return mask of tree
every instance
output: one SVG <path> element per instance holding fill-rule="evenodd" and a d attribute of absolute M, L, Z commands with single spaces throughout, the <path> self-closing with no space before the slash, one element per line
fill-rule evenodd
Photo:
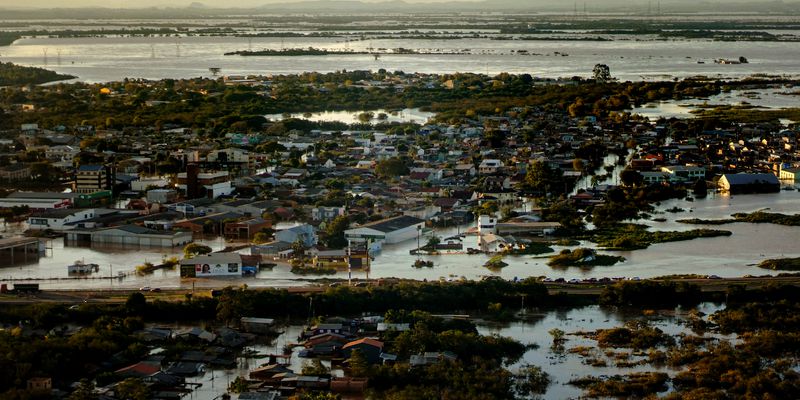
<path fill-rule="evenodd" d="M 268 233 L 261 231 L 263 232 L 258 232 L 254 235 L 253 242 L 253 243 L 258 244 L 268 243 L 272 238 L 272 235 Z"/>
<path fill-rule="evenodd" d="M 435 236 L 430 237 L 427 242 L 425 246 L 425 247 L 433 249 L 439 244 L 440 244 L 441 240 L 438 236 L 434 235 Z"/>
<path fill-rule="evenodd" d="M 327 224 L 325 229 L 326 243 L 329 248 L 342 248 L 347 245 L 347 241 L 344 235 L 344 231 L 348 229 L 350 222 L 348 216 L 344 215 L 336 217 Z"/>
<path fill-rule="evenodd" d="M 576 158 L 574 159 L 573 160 L 573 169 L 577 171 L 581 171 L 583 170 L 585 165 L 583 160 L 580 158 Z"/>
<path fill-rule="evenodd" d="M 548 331 L 548 333 L 552 336 L 554 345 L 555 344 L 559 344 L 565 341 L 565 333 L 562 329 L 554 328 Z"/>
<path fill-rule="evenodd" d="M 517 393 L 523 396 L 530 396 L 536 394 L 544 394 L 549 386 L 551 381 L 548 373 L 542 370 L 542 368 L 538 366 L 528 364 L 521 367 L 516 378 L 515 387 Z"/>
<path fill-rule="evenodd" d="M 349 362 L 349 376 L 354 377 L 367 377 L 369 370 L 369 364 L 366 358 L 363 354 L 360 349 L 353 349 L 350 355 Z"/>
<path fill-rule="evenodd" d="M 596 64 L 593 69 L 593 75 L 596 82 L 602 83 L 610 81 L 614 78 L 611 77 L 609 65 L 603 64 Z"/>
<path fill-rule="evenodd" d="M 551 192 L 556 186 L 562 184 L 563 178 L 560 169 L 556 169 L 552 168 L 545 162 L 537 160 L 532 163 L 528 166 L 524 182 L 525 188 L 531 190 L 544 194 Z"/>
<path fill-rule="evenodd" d="M 624 186 L 637 186 L 643 184 L 643 177 L 638 171 L 631 169 L 626 169 L 620 172 L 620 179 Z"/>
<path fill-rule="evenodd" d="M 301 372 L 302 375 L 313 376 L 330 376 L 330 369 L 325 366 L 321 363 L 320 359 L 316 358 L 309 362 L 304 362 Z"/>
<path fill-rule="evenodd" d="M 139 315 L 146 309 L 147 305 L 147 301 L 144 295 L 140 292 L 134 292 L 129 295 L 127 299 L 125 304 L 125 308 L 129 314 L 134 315 Z"/>
<path fill-rule="evenodd" d="M 293 251 L 294 258 L 302 258 L 305 254 L 306 247 L 305 246 L 303 242 L 299 237 L 292 245 L 291 247 Z"/>
<path fill-rule="evenodd" d="M 72 392 L 68 398 L 68 400 L 98 400 L 98 395 L 94 393 L 95 386 L 90 380 L 83 378 L 80 382 L 74 392 Z"/>
<path fill-rule="evenodd" d="M 117 384 L 115 392 L 117 398 L 127 400 L 147 400 L 151 398 L 151 391 L 140 379 L 134 378 L 128 378 Z"/>
<path fill-rule="evenodd" d="M 385 178 L 392 178 L 401 176 L 409 174 L 409 169 L 405 163 L 401 159 L 397 158 L 390 158 L 388 159 L 382 160 L 377 163 L 375 171 L 378 176 Z"/>
<path fill-rule="evenodd" d="M 185 258 L 191 258 L 198 255 L 202 255 L 211 253 L 212 249 L 208 246 L 198 243 L 193 242 L 189 244 L 184 247 L 183 251 Z"/>

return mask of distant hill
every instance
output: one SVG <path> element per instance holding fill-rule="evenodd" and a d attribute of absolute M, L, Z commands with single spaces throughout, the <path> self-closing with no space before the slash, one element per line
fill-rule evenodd
<path fill-rule="evenodd" d="M 403 13 L 447 13 L 451 14 L 480 12 L 517 13 L 545 13 L 582 14 L 584 10 L 589 13 L 609 13 L 651 15 L 659 11 L 664 14 L 681 13 L 745 13 L 774 14 L 778 16 L 800 15 L 800 1 L 744 1 L 730 2 L 726 1 L 654 0 L 584 0 L 556 2 L 549 0 L 509 0 L 453 1 L 426 3 L 416 3 L 399 0 L 380 2 L 369 2 L 354 0 L 317 0 L 299 1 L 283 0 L 265 1 L 261 7 L 216 6 L 219 2 L 207 0 L 203 2 L 193 2 L 187 7 L 115 8 L 14 9 L 0 5 L 4 19 L 59 18 L 184 18 L 238 16 L 247 15 L 292 13 L 358 15 L 366 14 L 373 15 Z"/>

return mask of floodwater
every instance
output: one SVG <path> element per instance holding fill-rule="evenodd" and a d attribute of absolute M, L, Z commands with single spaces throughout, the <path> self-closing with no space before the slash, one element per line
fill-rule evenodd
<path fill-rule="evenodd" d="M 613 359 L 605 355 L 603 350 L 597 349 L 596 342 L 575 333 L 618 327 L 631 320 L 646 320 L 651 325 L 674 337 L 690 332 L 683 322 L 688 311 L 684 309 L 668 310 L 644 317 L 639 311 L 628 311 L 603 308 L 596 305 L 578 308 L 547 310 L 528 309 L 522 320 L 506 324 L 493 324 L 478 321 L 478 332 L 483 335 L 498 335 L 515 339 L 524 344 L 535 344 L 539 347 L 527 350 L 521 359 L 508 367 L 513 373 L 526 364 L 538 365 L 550 375 L 552 382 L 543 398 L 548 399 L 578 398 L 582 390 L 568 384 L 569 380 L 590 375 L 597 376 L 649 371 L 661 371 L 673 375 L 675 371 L 665 367 L 644 366 L 616 367 Z M 232 369 L 209 369 L 201 376 L 187 379 L 188 383 L 202 383 L 188 398 L 200 400 L 211 400 L 224 393 L 228 385 L 238 376 L 247 376 L 248 372 L 267 362 L 267 358 L 241 358 L 237 359 L 237 367 Z M 302 347 L 293 346 L 303 329 L 303 325 L 290 325 L 279 328 L 283 333 L 269 345 L 259 344 L 248 346 L 247 350 L 263 355 L 283 353 L 284 346 L 289 345 L 293 350 L 288 362 L 290 368 L 299 373 L 305 360 L 297 355 Z M 554 351 L 551 347 L 551 336 L 548 332 L 556 327 L 567 333 L 564 345 L 565 350 L 580 346 L 592 347 L 592 356 L 608 362 L 606 367 L 596 367 L 584 363 L 584 358 L 576 354 Z M 722 307 L 709 303 L 703 303 L 696 308 L 703 313 L 711 314 Z M 735 341 L 735 336 L 726 336 L 707 332 L 706 336 Z M 628 361 L 637 361 L 647 357 L 632 355 Z M 342 371 L 335 369 L 331 372 L 336 376 L 342 376 Z M 616 353 L 629 352 L 624 349 L 613 349 Z M 322 362 L 329 367 L 327 361 Z"/>
<path fill-rule="evenodd" d="M 596 342 L 574 333 L 592 331 L 622 326 L 625 322 L 633 320 L 646 320 L 651 325 L 676 338 L 680 334 L 690 333 L 689 329 L 682 323 L 684 314 L 689 310 L 676 309 L 674 315 L 657 315 L 644 317 L 639 311 L 624 311 L 607 309 L 597 306 L 590 306 L 581 308 L 539 312 L 529 312 L 529 321 L 516 321 L 505 326 L 479 326 L 479 333 L 484 334 L 494 334 L 513 338 L 525 344 L 537 344 L 540 348 L 528 350 L 522 359 L 509 368 L 513 373 L 522 365 L 531 364 L 539 366 L 550 375 L 552 382 L 543 398 L 548 399 L 579 398 L 582 392 L 580 388 L 567 384 L 570 380 L 587 376 L 606 376 L 651 371 L 659 371 L 673 375 L 675 371 L 667 367 L 657 367 L 645 365 L 630 367 L 616 367 L 613 358 L 605 356 L 605 350 L 612 350 L 618 353 L 631 353 L 623 349 L 599 349 Z M 584 363 L 585 359 L 575 354 L 554 352 L 551 347 L 552 339 L 548 331 L 555 328 L 559 329 L 567 333 L 564 348 L 568 349 L 583 346 L 592 348 L 590 355 L 608 363 L 606 367 L 596 367 Z M 704 303 L 697 307 L 698 311 L 709 314 L 719 310 L 719 306 L 709 303 Z M 627 361 L 635 362 L 648 357 L 632 356 Z M 714 334 L 707 334 L 716 338 L 733 339 L 733 337 Z"/>
<path fill-rule="evenodd" d="M 380 123 L 414 123 L 423 124 L 435 116 L 435 113 L 427 112 L 414 108 L 407 108 L 402 110 L 397 111 L 381 109 L 365 111 L 373 113 L 373 118 L 367 122 L 373 124 Z M 319 122 L 341 122 L 347 124 L 353 124 L 362 122 L 359 117 L 360 112 L 344 111 L 325 111 L 323 112 L 308 113 L 270 114 L 264 116 L 268 119 L 278 121 L 289 118 L 305 119 L 310 121 Z M 379 118 L 379 114 L 386 114 L 385 120 Z"/>
<path fill-rule="evenodd" d="M 148 79 L 210 77 L 209 67 L 221 68 L 222 74 L 290 74 L 314 71 L 323 73 L 341 70 L 379 70 L 431 73 L 470 72 L 496 74 L 503 72 L 528 73 L 534 76 L 552 78 L 578 76 L 589 77 L 595 63 L 609 64 L 612 75 L 622 80 L 659 80 L 701 75 L 713 77 L 739 77 L 762 74 L 800 75 L 800 52 L 796 51 L 797 43 L 781 42 L 717 42 L 706 40 L 655 40 L 651 38 L 619 36 L 610 41 L 553 40 L 493 40 L 489 38 L 451 39 L 379 39 L 358 41 L 345 38 L 249 38 L 200 36 L 196 37 L 108 37 L 86 38 L 23 38 L 8 46 L 0 47 L 0 59 L 5 62 L 48 68 L 58 72 L 78 76 L 80 81 L 93 82 L 117 81 L 126 78 L 143 78 Z M 224 56 L 226 52 L 245 50 L 304 48 L 309 47 L 344 51 L 367 52 L 371 49 L 411 49 L 420 52 L 454 53 L 469 50 L 468 54 L 385 54 L 376 59 L 370 54 L 282 57 L 260 57 Z M 735 58 L 746 56 L 750 64 L 730 65 L 715 64 L 712 60 L 720 58 Z"/>
<path fill-rule="evenodd" d="M 661 117 L 668 118 L 692 118 L 692 112 L 702 107 L 712 107 L 716 105 L 747 106 L 765 109 L 777 109 L 797 107 L 800 100 L 800 95 L 794 93 L 799 89 L 795 86 L 790 87 L 780 86 L 767 88 L 736 90 L 725 92 L 703 99 L 669 100 L 646 104 L 631 110 L 631 114 L 639 114 L 653 121 Z"/>
<path fill-rule="evenodd" d="M 386 246 L 377 254 L 369 272 L 353 271 L 353 278 L 383 278 L 394 277 L 424 280 L 480 279 L 485 276 L 499 276 L 506 279 L 545 276 L 553 278 L 654 277 L 675 274 L 702 274 L 729 277 L 775 273 L 754 266 L 765 258 L 800 257 L 800 249 L 795 245 L 799 228 L 768 224 L 737 223 L 718 226 L 686 225 L 674 221 L 684 218 L 719 219 L 738 212 L 751 212 L 763 209 L 790 214 L 800 213 L 800 191 L 782 191 L 778 193 L 755 195 L 728 195 L 712 194 L 706 199 L 667 201 L 658 206 L 657 217 L 666 218 L 665 222 L 643 221 L 655 230 L 685 230 L 703 227 L 733 231 L 733 236 L 657 244 L 642 250 L 609 253 L 624 256 L 626 261 L 612 266 L 589 269 L 570 268 L 559 271 L 548 266 L 546 256 L 509 256 L 503 260 L 510 265 L 497 272 L 482 267 L 489 257 L 485 255 L 450 254 L 422 257 L 434 262 L 434 268 L 412 268 L 415 257 L 408 253 L 416 247 L 416 240 Z M 279 265 L 270 270 L 262 270 L 253 278 L 181 279 L 177 270 L 163 270 L 143 276 L 133 274 L 122 279 L 62 279 L 67 277 L 66 266 L 79 259 L 100 264 L 101 268 L 97 276 L 111 276 L 121 272 L 131 272 L 146 260 L 151 262 L 180 253 L 181 249 L 95 249 L 64 246 L 60 239 L 53 241 L 53 248 L 37 263 L 0 269 L 0 279 L 18 278 L 61 279 L 40 281 L 44 288 L 106 288 L 111 287 L 134 288 L 145 286 L 167 288 L 204 288 L 235 285 L 286 287 L 308 284 L 303 280 L 321 277 L 316 275 L 304 276 L 292 274 L 288 265 Z M 466 227 L 454 227 L 435 231 L 441 238 L 464 232 Z M 464 240 L 464 247 L 477 247 L 477 237 L 468 235 Z M 216 250 L 224 248 L 222 240 L 206 242 Z M 348 278 L 348 272 L 342 271 L 325 277 Z M 674 207 L 686 210 L 678 213 L 661 212 Z M 592 243 L 580 243 L 585 247 L 593 247 Z M 556 253 L 564 247 L 554 246 Z"/>

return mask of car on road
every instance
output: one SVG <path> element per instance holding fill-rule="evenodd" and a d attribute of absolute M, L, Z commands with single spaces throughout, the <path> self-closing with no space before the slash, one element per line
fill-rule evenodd
<path fill-rule="evenodd" d="M 150 291 L 151 289 L 152 288 L 148 286 L 144 286 L 139 289 L 141 291 Z"/>
<path fill-rule="evenodd" d="M 578 284 L 582 283 L 581 279 L 573 278 L 569 280 L 568 283 L 573 284 Z"/>
<path fill-rule="evenodd" d="M 157 287 L 156 288 L 152 288 L 148 291 L 153 292 L 161 292 L 161 289 Z"/>

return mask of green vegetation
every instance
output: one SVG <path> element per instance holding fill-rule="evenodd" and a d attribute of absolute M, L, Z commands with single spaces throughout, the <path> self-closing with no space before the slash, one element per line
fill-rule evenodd
<path fill-rule="evenodd" d="M 622 376 L 620 375 L 611 376 L 604 379 L 593 377 L 587 377 L 570 381 L 569 383 L 584 389 L 586 396 L 594 398 L 600 397 L 605 398 L 611 397 L 628 398 L 633 397 L 640 398 L 649 395 L 667 390 L 666 384 L 669 380 L 669 376 L 665 373 L 655 372 L 642 372 Z"/>
<path fill-rule="evenodd" d="M 728 122 L 743 123 L 762 123 L 775 122 L 781 119 L 800 120 L 800 108 L 766 109 L 754 109 L 745 107 L 729 106 L 722 106 L 712 109 L 699 109 L 692 112 L 698 118 Z"/>
<path fill-rule="evenodd" d="M 367 54 L 364 52 L 328 50 L 309 47 L 307 48 L 295 48 L 275 50 L 271 49 L 258 50 L 254 51 L 246 50 L 225 53 L 224 55 L 255 56 L 321 56 L 333 54 Z"/>
<path fill-rule="evenodd" d="M 198 243 L 195 242 L 188 244 L 184 247 L 183 252 L 185 258 L 190 258 L 194 257 L 198 255 L 203 255 L 211 253 L 212 251 L 211 247 Z"/>
<path fill-rule="evenodd" d="M 9 86 L 35 84 L 40 84 L 57 81 L 73 79 L 76 78 L 75 76 L 59 74 L 49 70 L 33 67 L 26 67 L 15 65 L 11 63 L 6 63 L 0 62 L 0 87 L 5 86 Z"/>
<path fill-rule="evenodd" d="M 647 280 L 645 281 L 623 281 L 604 288 L 599 299 L 600 304 L 607 305 L 642 307 L 673 307 L 677 305 L 695 305 L 701 301 L 701 292 L 698 286 L 682 282 L 677 283 L 672 281 L 660 282 Z"/>
<path fill-rule="evenodd" d="M 637 350 L 642 350 L 659 346 L 668 346 L 674 344 L 674 339 L 669 335 L 657 328 L 652 327 L 641 321 L 636 320 L 628 323 L 626 327 L 597 330 L 597 339 L 598 345 L 602 347 L 627 348 L 631 348 Z"/>
<path fill-rule="evenodd" d="M 487 261 L 483 266 L 489 269 L 501 269 L 509 265 L 503 261 L 503 255 L 495 255 Z"/>
<path fill-rule="evenodd" d="M 800 258 L 782 258 L 780 259 L 769 259 L 765 260 L 758 264 L 759 268 L 774 270 L 787 271 L 800 271 Z"/>
<path fill-rule="evenodd" d="M 714 220 L 694 219 L 689 219 L 677 220 L 676 222 L 691 224 L 700 224 L 719 225 L 737 222 L 758 223 L 768 223 L 789 226 L 800 226 L 800 214 L 790 215 L 779 213 L 773 213 L 762 211 L 757 211 L 750 213 L 738 213 L 732 214 L 733 219 L 718 219 Z"/>
<path fill-rule="evenodd" d="M 559 255 L 551 256 L 548 264 L 552 267 L 574 267 L 589 268 L 597 266 L 608 266 L 625 261 L 625 257 L 616 256 L 595 254 L 593 250 L 585 248 L 579 248 L 572 251 L 566 249 L 562 250 Z"/>
<path fill-rule="evenodd" d="M 415 268 L 424 268 L 422 267 L 429 268 L 433 268 L 434 264 L 433 262 L 434 261 L 417 259 L 412 265 Z"/>
<path fill-rule="evenodd" d="M 687 231 L 658 231 L 652 232 L 648 231 L 646 226 L 635 224 L 619 224 L 611 227 L 603 228 L 593 232 L 589 236 L 590 240 L 609 250 L 633 250 L 646 248 L 653 244 L 668 242 L 690 240 L 698 238 L 705 238 L 723 236 L 730 236 L 733 232 L 722 230 L 698 229 Z"/>

